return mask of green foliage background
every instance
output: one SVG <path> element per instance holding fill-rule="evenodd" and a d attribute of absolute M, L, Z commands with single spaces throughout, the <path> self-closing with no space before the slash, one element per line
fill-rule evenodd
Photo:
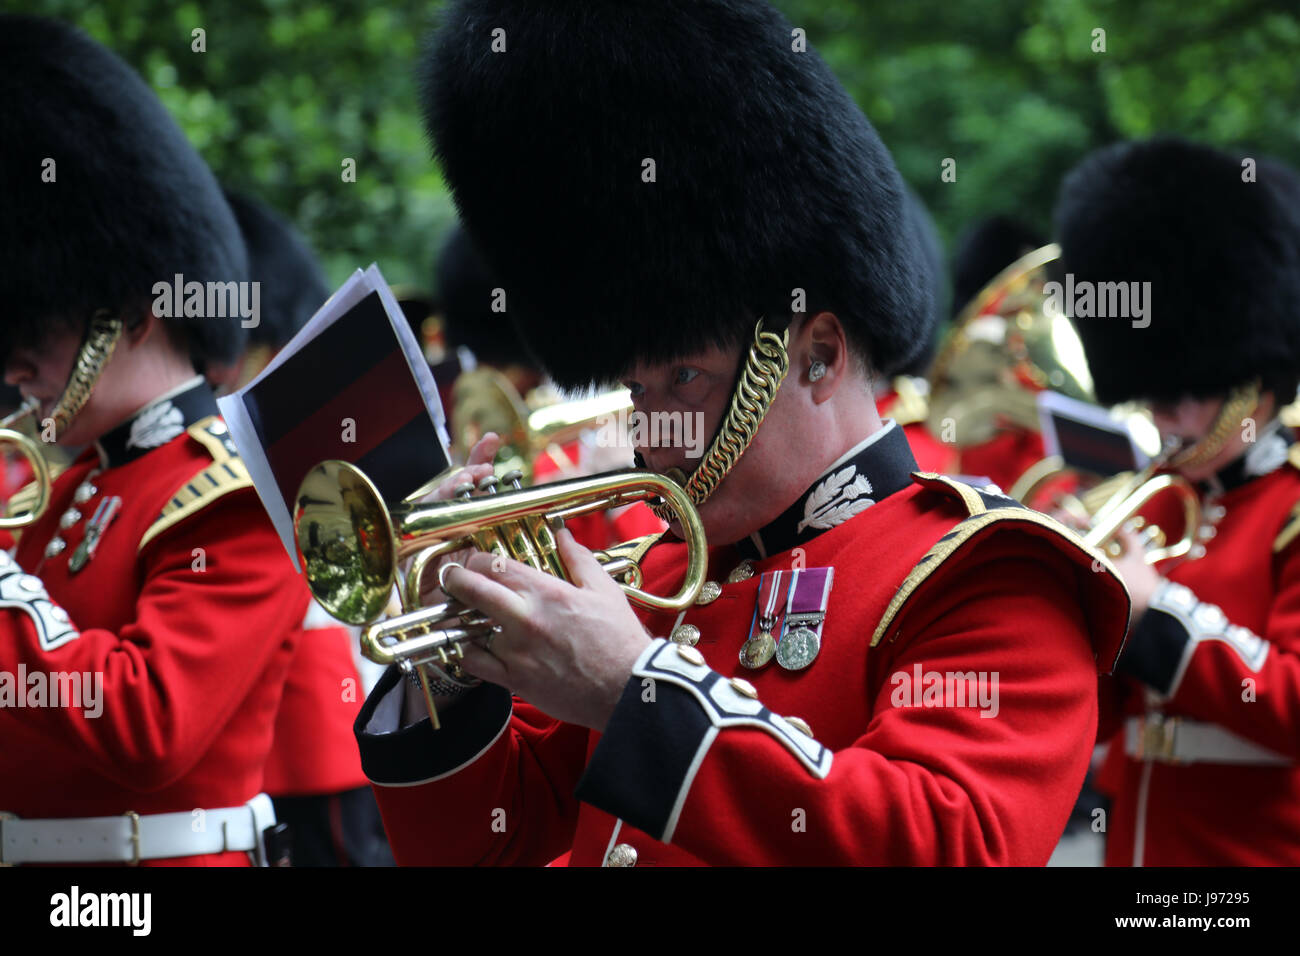
<path fill-rule="evenodd" d="M 774 0 L 829 63 L 879 129 L 905 176 L 924 198 L 949 243 L 978 216 L 1012 212 L 1046 229 L 1060 176 L 1089 149 L 1115 139 L 1174 132 L 1252 155 L 1272 155 L 1300 165 L 1300 2 L 1252 0 Z M 420 121 L 412 64 L 441 3 L 406 0 L 235 0 L 201 3 L 190 0 L 0 0 L 0 7 L 73 21 L 123 56 L 147 78 L 224 183 L 261 197 L 294 221 L 317 250 L 332 282 L 339 283 L 355 267 L 378 261 L 390 283 L 431 284 L 431 263 L 455 213 L 443 182 L 432 162 Z M 345 184 L 340 176 L 344 157 L 356 159 L 357 182 Z M 206 53 L 191 52 L 193 29 L 206 30 Z M 956 182 L 939 178 L 944 158 L 956 160 Z M 1093 52 L 1096 29 L 1105 30 L 1105 52 Z"/>

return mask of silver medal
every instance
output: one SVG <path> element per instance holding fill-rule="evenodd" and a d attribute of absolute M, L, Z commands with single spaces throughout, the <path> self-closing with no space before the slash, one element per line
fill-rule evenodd
<path fill-rule="evenodd" d="M 816 632 L 806 627 L 799 626 L 789 631 L 780 639 L 776 649 L 776 660 L 783 669 L 794 671 L 804 669 L 814 661 L 820 651 L 820 640 Z"/>

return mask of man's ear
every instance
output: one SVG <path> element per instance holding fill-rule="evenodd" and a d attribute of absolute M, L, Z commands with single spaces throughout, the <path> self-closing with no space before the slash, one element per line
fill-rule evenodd
<path fill-rule="evenodd" d="M 150 305 L 145 305 L 134 315 L 134 323 L 128 319 L 123 334 L 123 341 L 131 348 L 139 347 L 153 335 L 160 333 L 161 320 L 154 315 Z"/>
<path fill-rule="evenodd" d="M 845 380 L 855 372 L 855 361 L 850 351 L 843 325 L 832 312 L 819 312 L 807 320 L 800 332 L 801 358 L 801 366 L 791 370 L 811 386 L 814 403 L 819 404 L 831 398 Z M 818 368 L 819 374 L 812 374 L 813 368 Z"/>

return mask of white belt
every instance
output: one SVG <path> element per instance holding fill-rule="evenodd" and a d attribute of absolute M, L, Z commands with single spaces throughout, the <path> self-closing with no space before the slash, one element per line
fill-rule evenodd
<path fill-rule="evenodd" d="M 1213 763 L 1280 766 L 1294 764 L 1292 759 L 1256 744 L 1216 724 L 1167 717 L 1157 714 L 1149 714 L 1144 717 L 1131 717 L 1125 723 L 1125 753 L 1137 759 L 1166 763 Z"/>
<path fill-rule="evenodd" d="M 196 856 L 232 851 L 250 851 L 257 866 L 267 866 L 262 840 L 263 830 L 276 824 L 271 798 L 263 792 L 240 807 L 143 815 L 130 812 L 115 817 L 24 819 L 0 812 L 0 864 L 121 862 L 135 865 L 142 860 Z"/>

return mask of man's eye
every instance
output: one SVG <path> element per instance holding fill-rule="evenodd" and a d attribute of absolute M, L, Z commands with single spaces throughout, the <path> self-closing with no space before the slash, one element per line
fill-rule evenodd
<path fill-rule="evenodd" d="M 629 391 L 631 396 L 635 398 L 642 396 L 645 390 L 644 387 L 641 383 L 632 381 L 622 383 Z"/>
<path fill-rule="evenodd" d="M 690 383 L 699 374 L 699 370 L 690 368 L 683 367 L 676 370 L 674 385 L 684 385 Z"/>

